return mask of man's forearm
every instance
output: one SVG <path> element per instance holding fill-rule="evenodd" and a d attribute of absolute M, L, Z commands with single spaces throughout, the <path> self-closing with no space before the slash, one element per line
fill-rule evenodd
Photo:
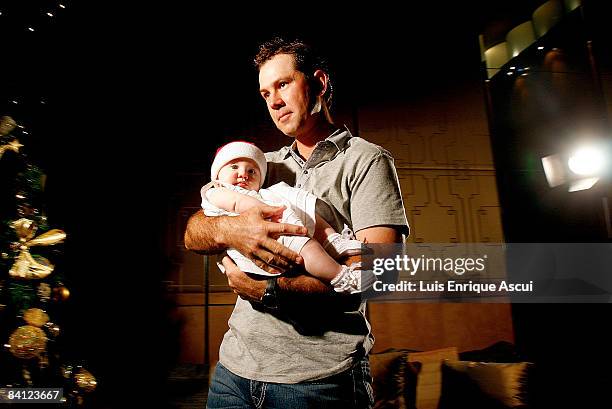
<path fill-rule="evenodd" d="M 223 242 L 225 227 L 225 216 L 213 217 L 206 217 L 201 209 L 192 215 L 188 222 L 184 238 L 185 247 L 190 250 L 205 254 L 211 254 L 220 253 L 228 248 Z"/>
<path fill-rule="evenodd" d="M 308 275 L 299 275 L 295 276 L 282 276 L 278 278 L 279 300 L 282 308 L 311 308 L 314 306 L 324 306 L 330 310 L 343 311 L 353 311 L 357 309 L 361 301 L 360 296 L 336 293 L 332 288 L 315 277 Z"/>

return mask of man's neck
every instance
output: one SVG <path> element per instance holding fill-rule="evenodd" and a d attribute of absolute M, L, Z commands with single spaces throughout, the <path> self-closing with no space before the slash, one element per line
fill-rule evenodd
<path fill-rule="evenodd" d="M 327 138 L 336 128 L 332 123 L 325 121 L 321 121 L 313 127 L 313 129 L 303 135 L 296 137 L 296 147 L 299 153 L 305 160 L 309 159 L 316 146 L 317 143 Z"/>

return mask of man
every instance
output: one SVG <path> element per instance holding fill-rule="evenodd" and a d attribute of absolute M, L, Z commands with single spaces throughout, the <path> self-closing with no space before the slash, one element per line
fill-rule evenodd
<path fill-rule="evenodd" d="M 333 294 L 332 289 L 312 276 L 289 274 L 266 280 L 259 280 L 242 273 L 227 256 L 223 261 L 230 286 L 239 296 L 220 349 L 220 360 L 210 385 L 208 408 L 235 407 L 246 408 L 371 407 L 373 400 L 367 355 L 374 341 L 365 315 L 365 303 L 353 296 Z M 387 151 L 333 125 L 328 110 L 332 88 L 326 62 L 304 43 L 275 39 L 262 45 L 255 61 L 259 74 L 260 93 L 277 128 L 295 140 L 291 145 L 265 155 L 268 162 L 267 185 L 281 181 L 309 191 L 321 199 L 317 210 L 338 232 L 346 225 L 355 230 L 357 239 L 370 243 L 393 243 L 401 241 L 408 228 L 393 159 Z M 300 257 L 274 240 L 279 234 L 305 234 L 304 228 L 264 221 L 283 209 L 267 205 L 231 218 L 207 218 L 199 211 L 189 221 L 185 238 L 186 247 L 194 251 L 215 252 L 232 246 L 269 271 L 283 271 L 300 262 Z"/>

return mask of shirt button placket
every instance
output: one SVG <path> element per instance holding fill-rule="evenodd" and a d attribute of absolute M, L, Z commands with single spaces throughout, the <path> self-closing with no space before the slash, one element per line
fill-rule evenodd
<path fill-rule="evenodd" d="M 301 188 L 305 185 L 308 178 L 309 171 L 308 169 L 304 169 L 301 173 L 297 187 L 297 188 Z"/>

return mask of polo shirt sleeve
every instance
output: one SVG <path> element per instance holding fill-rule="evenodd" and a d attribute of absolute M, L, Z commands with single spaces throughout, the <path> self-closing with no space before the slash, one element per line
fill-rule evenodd
<path fill-rule="evenodd" d="M 399 182 L 393 159 L 387 152 L 381 151 L 372 159 L 357 166 L 355 177 L 351 186 L 350 214 L 354 232 L 370 227 L 385 225 L 394 226 L 407 236 L 409 233 L 409 229 L 400 189 Z"/>

